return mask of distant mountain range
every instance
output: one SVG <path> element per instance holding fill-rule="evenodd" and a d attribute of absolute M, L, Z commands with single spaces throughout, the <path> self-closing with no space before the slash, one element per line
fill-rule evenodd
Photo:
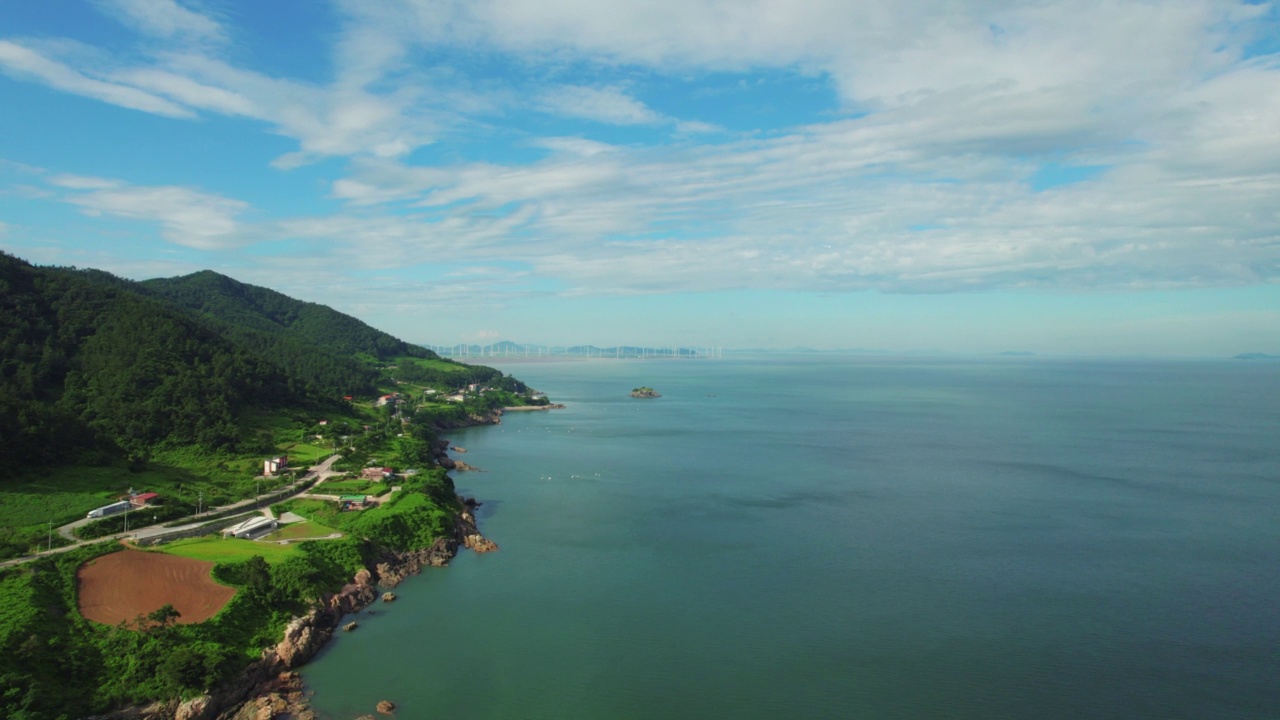
<path fill-rule="evenodd" d="M 1258 352 L 1251 352 L 1249 353 L 1243 353 L 1233 356 L 1233 359 L 1248 360 L 1280 360 L 1280 355 L 1276 355 Z"/>

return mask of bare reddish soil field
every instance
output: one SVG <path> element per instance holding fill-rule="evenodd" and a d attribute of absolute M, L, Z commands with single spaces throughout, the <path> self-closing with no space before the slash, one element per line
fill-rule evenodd
<path fill-rule="evenodd" d="M 214 563 L 160 553 L 126 550 L 99 557 L 84 564 L 77 571 L 79 610 L 84 617 L 97 622 L 114 625 L 124 621 L 132 623 L 140 613 L 144 615 L 168 603 L 181 614 L 176 622 L 184 624 L 197 623 L 208 619 L 224 606 L 235 593 L 235 589 L 215 583 L 209 574 Z"/>

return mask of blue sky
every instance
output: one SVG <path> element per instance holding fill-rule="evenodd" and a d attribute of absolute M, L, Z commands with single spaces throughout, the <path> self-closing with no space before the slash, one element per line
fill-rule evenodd
<path fill-rule="evenodd" d="M 0 11 L 0 248 L 35 263 L 102 268 L 133 279 L 177 275 L 207 268 L 343 310 L 411 341 L 698 345 L 1100 354 L 1217 355 L 1280 350 L 1280 15 L 1273 3 L 1202 0 L 1052 2 L 827 0 L 272 0 L 6 0 Z"/>

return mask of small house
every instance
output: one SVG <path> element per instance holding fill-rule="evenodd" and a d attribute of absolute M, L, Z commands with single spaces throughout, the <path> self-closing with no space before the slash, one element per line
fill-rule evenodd
<path fill-rule="evenodd" d="M 363 495 L 347 495 L 339 497 L 339 506 L 341 511 L 356 510 L 361 510 L 365 508 L 367 504 L 367 496 Z"/>
<path fill-rule="evenodd" d="M 157 493 L 151 492 L 143 493 L 132 496 L 129 501 L 134 508 L 139 508 L 149 506 L 159 497 Z"/>
<path fill-rule="evenodd" d="M 280 457 L 271 458 L 264 461 L 264 470 L 263 475 L 270 476 L 288 468 L 288 460 L 287 456 L 278 456 Z"/>

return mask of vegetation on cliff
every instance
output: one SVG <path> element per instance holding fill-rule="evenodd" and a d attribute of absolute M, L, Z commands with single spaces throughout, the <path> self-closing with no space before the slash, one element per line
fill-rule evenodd
<path fill-rule="evenodd" d="M 165 505 L 131 519 L 150 523 L 282 487 L 298 470 L 261 478 L 262 457 L 287 453 L 301 466 L 339 451 L 344 469 L 358 470 L 371 463 L 418 471 L 395 481 L 402 489 L 368 511 L 339 513 L 335 504 L 296 501 L 287 507 L 346 535 L 340 540 L 302 542 L 288 549 L 216 563 L 213 577 L 239 591 L 211 620 L 182 625 L 170 607 L 139 617 L 131 627 L 107 627 L 83 618 L 77 604 L 76 568 L 97 555 L 120 550 L 115 542 L 92 545 L 0 570 L 0 717 L 33 720 L 80 717 L 133 703 L 199 694 L 236 676 L 268 646 L 274 644 L 291 618 L 389 552 L 418 551 L 453 533 L 460 506 L 451 480 L 435 461 L 438 429 L 492 420 L 497 407 L 547 402 L 520 382 L 495 370 L 447 361 L 332 310 L 209 273 L 136 284 L 96 270 L 36 267 L 0 252 L 0 461 L 9 472 L 0 480 L 0 557 L 16 557 L 48 544 L 64 544 L 52 529 L 118 497 L 130 487 L 160 492 Z M 113 516 L 85 533 L 105 532 L 124 519 Z"/>
<path fill-rule="evenodd" d="M 302 302 L 207 271 L 178 278 L 132 282 L 97 270 L 39 267 L 0 252 L 0 466 L 8 471 L 0 480 L 0 558 L 18 556 L 48 542 L 58 543 L 48 526 L 65 524 L 137 487 L 160 493 L 167 507 L 156 515 L 177 516 L 265 491 L 288 481 L 280 476 L 257 482 L 263 457 L 284 454 L 304 466 L 338 450 L 355 436 L 395 436 L 409 418 L 430 428 L 463 426 L 507 402 L 532 402 L 524 384 L 496 370 L 448 361 L 322 305 Z M 456 391 L 466 394 L 461 403 L 442 400 Z M 379 398 L 393 394 L 396 400 L 377 406 Z"/>
<path fill-rule="evenodd" d="M 455 515 L 460 511 L 452 480 L 439 467 L 402 480 L 402 490 L 381 506 L 361 512 L 338 513 L 333 503 L 299 501 L 289 506 L 348 534 L 341 540 L 300 542 L 294 551 L 215 564 L 213 578 L 239 590 L 226 607 L 206 623 L 184 625 L 175 623 L 177 615 L 168 607 L 139 618 L 131 626 L 108 627 L 82 618 L 77 605 L 75 573 L 80 564 L 96 556 L 121 549 L 115 543 L 102 543 L 5 570 L 0 577 L 0 714 L 14 720 L 49 720 L 99 713 L 125 705 L 179 697 L 192 697 L 237 677 L 264 647 L 276 643 L 287 623 L 324 595 L 338 591 L 359 570 L 372 564 L 387 551 L 409 551 L 428 547 L 438 538 L 452 535 Z"/>

